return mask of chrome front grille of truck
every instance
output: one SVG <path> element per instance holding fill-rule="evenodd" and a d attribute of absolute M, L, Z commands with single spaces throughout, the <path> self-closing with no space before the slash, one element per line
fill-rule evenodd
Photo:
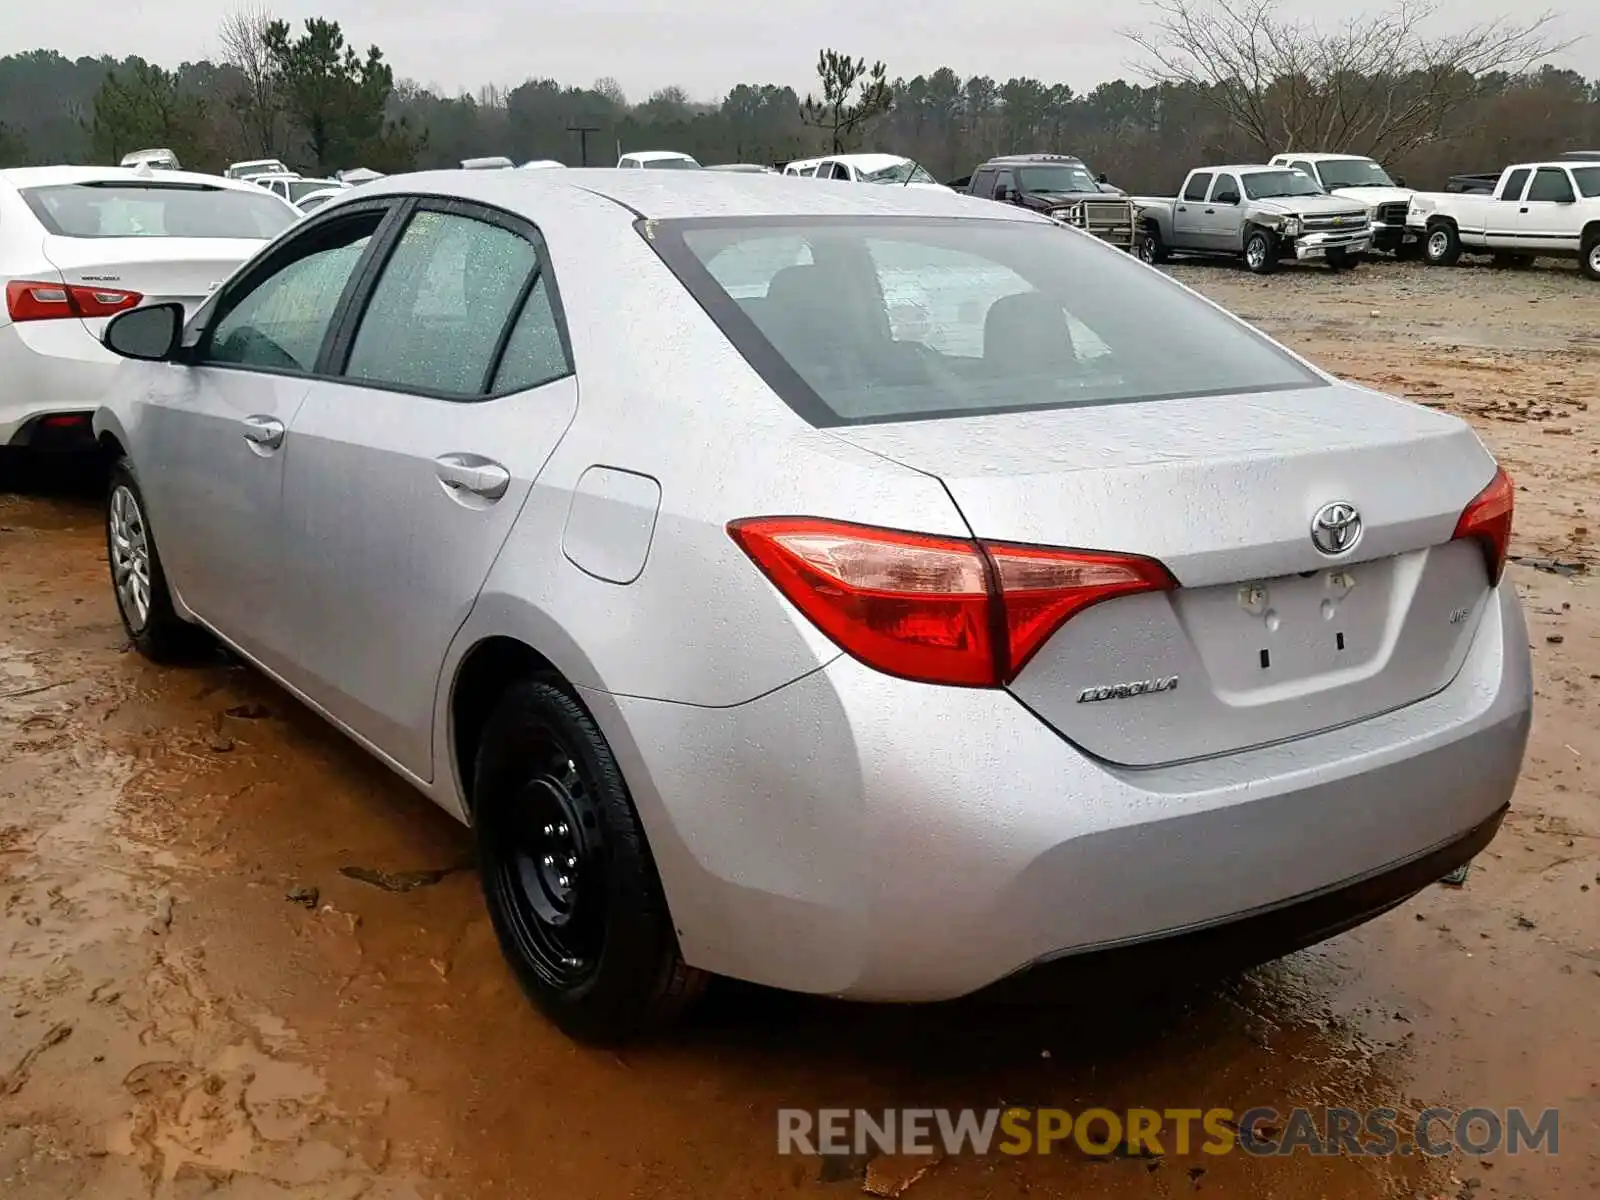
<path fill-rule="evenodd" d="M 1302 219 L 1303 227 L 1307 232 L 1343 232 L 1359 230 L 1369 225 L 1369 219 L 1366 211 L 1358 212 L 1306 216 Z"/>
<path fill-rule="evenodd" d="M 1409 205 L 1407 201 L 1383 203 L 1377 207 L 1376 222 L 1389 226 L 1404 226 Z"/>

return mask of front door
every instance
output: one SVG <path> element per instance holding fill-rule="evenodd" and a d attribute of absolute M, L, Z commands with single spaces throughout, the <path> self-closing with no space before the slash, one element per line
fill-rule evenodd
<path fill-rule="evenodd" d="M 1535 172 L 1518 215 L 1518 249 L 1531 254 L 1576 254 L 1579 250 L 1581 222 L 1576 209 L 1577 193 L 1566 169 L 1559 167 L 1540 167 Z"/>
<path fill-rule="evenodd" d="M 1215 179 L 1208 202 L 1201 208 L 1200 225 L 1203 249 L 1219 251 L 1238 251 L 1242 249 L 1242 195 L 1238 178 L 1229 174 L 1219 174 Z"/>
<path fill-rule="evenodd" d="M 291 638 L 283 620 L 280 525 L 287 429 L 301 406 L 338 311 L 388 207 L 377 203 L 305 230 L 247 272 L 199 316 L 193 345 L 184 352 L 184 365 L 169 367 L 139 415 L 138 465 L 168 577 L 187 606 L 223 636 L 270 669 L 281 670 Z"/>
<path fill-rule="evenodd" d="M 1213 176 L 1208 172 L 1196 172 L 1189 177 L 1183 192 L 1175 204 L 1173 222 L 1175 244 L 1184 248 L 1199 249 L 1204 247 L 1204 229 L 1203 221 L 1205 204 Z"/>
<path fill-rule="evenodd" d="M 300 649 L 293 682 L 326 710 L 415 776 L 432 778 L 432 715 L 439 672 L 450 642 L 465 620 L 537 476 L 576 412 L 577 388 L 560 319 L 559 299 L 540 235 L 531 225 L 465 203 L 428 200 L 416 207 L 375 283 L 358 323 L 337 337 L 340 378 L 314 381 L 291 427 L 285 490 L 286 569 Z"/>

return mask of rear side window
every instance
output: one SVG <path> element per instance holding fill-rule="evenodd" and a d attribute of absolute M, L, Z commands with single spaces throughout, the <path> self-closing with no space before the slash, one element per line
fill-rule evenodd
<path fill-rule="evenodd" d="M 1570 172 L 1582 196 L 1586 198 L 1593 198 L 1600 197 L 1600 166 L 1575 168 Z"/>
<path fill-rule="evenodd" d="M 426 392 L 460 396 L 480 395 L 486 390 L 490 369 L 503 334 L 537 266 L 537 252 L 531 241 L 499 225 L 457 214 L 423 210 L 413 216 L 384 267 L 356 331 L 344 373 L 349 378 Z"/>
<path fill-rule="evenodd" d="M 1520 201 L 1531 171 L 1524 168 L 1512 172 L 1508 177 L 1501 194 L 1501 199 L 1505 201 Z"/>
<path fill-rule="evenodd" d="M 951 218 L 927 219 L 818 217 L 656 221 L 647 235 L 662 258 L 775 391 L 810 423 L 829 426 L 1322 386 L 1325 381 L 1263 337 L 1188 292 L 1099 243 L 1041 223 Z M 1149 352 L 1158 330 L 1164 352 Z"/>
<path fill-rule="evenodd" d="M 541 271 L 529 292 L 508 339 L 492 385 L 493 392 L 520 391 L 540 386 L 571 373 L 571 366 L 563 341 L 552 302 L 546 273 Z"/>
<path fill-rule="evenodd" d="M 1211 182 L 1212 176 L 1209 172 L 1201 172 L 1191 176 L 1182 196 L 1183 200 L 1196 201 L 1203 201 L 1206 197 Z"/>
<path fill-rule="evenodd" d="M 45 229 L 53 235 L 74 238 L 127 238 L 150 237 L 211 238 L 270 240 L 296 223 L 296 214 L 271 195 L 196 184 L 115 182 L 52 185 L 21 189 L 19 193 Z"/>

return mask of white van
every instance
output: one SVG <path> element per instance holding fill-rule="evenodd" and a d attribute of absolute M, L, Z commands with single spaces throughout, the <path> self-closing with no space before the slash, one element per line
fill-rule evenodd
<path fill-rule="evenodd" d="M 617 168 L 650 169 L 701 169 L 701 164 L 690 155 L 673 151 L 645 151 L 630 153 L 619 157 Z"/>

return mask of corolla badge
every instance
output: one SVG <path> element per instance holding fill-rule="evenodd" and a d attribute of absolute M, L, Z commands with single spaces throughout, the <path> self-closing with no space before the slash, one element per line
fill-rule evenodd
<path fill-rule="evenodd" d="M 1080 693 L 1077 703 L 1096 702 L 1164 692 L 1174 689 L 1179 681 L 1177 675 L 1085 688 Z"/>
<path fill-rule="evenodd" d="M 1315 514 L 1311 523 L 1311 540 L 1318 551 L 1328 556 L 1339 556 L 1352 550 L 1360 540 L 1363 532 L 1363 522 L 1359 512 L 1351 503 L 1339 501 L 1324 505 Z"/>

